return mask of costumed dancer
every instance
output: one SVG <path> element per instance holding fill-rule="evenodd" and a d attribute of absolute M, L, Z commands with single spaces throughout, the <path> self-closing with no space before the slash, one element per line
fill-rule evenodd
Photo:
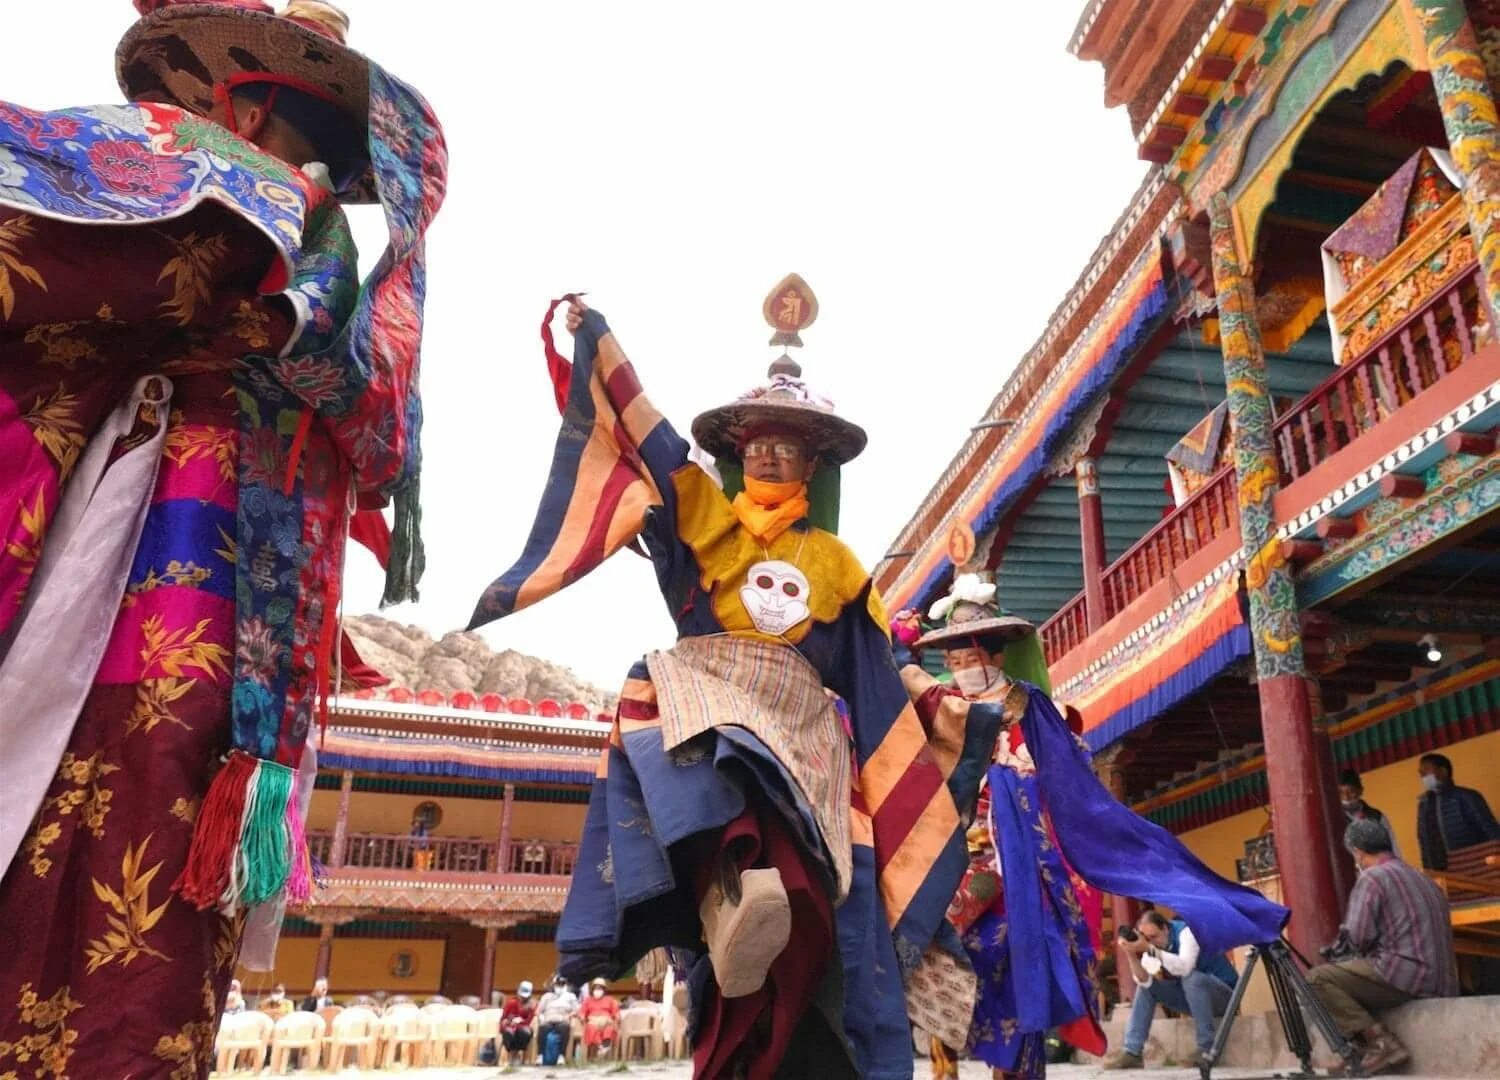
<path fill-rule="evenodd" d="M 1045 1074 L 1047 1035 L 1054 1027 L 1069 1045 L 1100 1055 L 1107 1045 L 1098 1021 L 1096 976 L 1103 897 L 1073 872 L 1059 846 L 1038 789 L 1035 771 L 1019 722 L 1029 703 L 1029 686 L 1050 694 L 1050 683 L 1040 642 L 1031 623 L 997 607 L 995 586 L 980 573 L 959 573 L 948 595 L 935 603 L 928 616 L 940 626 L 923 635 L 916 612 L 900 611 L 893 621 L 893 634 L 916 650 L 940 648 L 954 685 L 942 684 L 915 662 L 902 667 L 902 677 L 925 725 L 938 728 L 961 722 L 971 702 L 992 703 L 1004 709 L 1007 729 L 996 742 L 968 837 L 970 864 L 947 915 L 978 978 L 971 1013 L 954 1013 L 940 984 L 925 986 L 934 1078 L 956 1077 L 958 1058 L 963 1051 L 991 1065 L 997 1077 L 1039 1077 Z"/>
<path fill-rule="evenodd" d="M 171 1077 L 207 1076 L 220 1007 L 244 936 L 243 962 L 268 967 L 285 902 L 307 898 L 311 873 L 301 819 L 316 771 L 307 735 L 329 681 L 344 544 L 352 506 L 397 505 L 391 598 L 410 595 L 421 560 L 414 530 L 420 408 L 415 394 L 424 282 L 422 234 L 441 203 L 446 156 L 438 124 L 420 96 L 344 45 L 348 19 L 322 0 L 296 0 L 278 14 L 257 0 L 189 3 L 136 0 L 141 16 L 118 46 L 117 74 L 131 104 L 39 112 L 0 102 L 0 535 L 0 933 L 0 1074 Z M 391 244 L 363 288 L 342 201 L 380 201 Z"/>
<path fill-rule="evenodd" d="M 902 980 L 929 946 L 967 863 L 960 812 L 972 809 L 980 768 L 964 759 L 966 731 L 950 744 L 930 742 L 899 679 L 882 604 L 867 573 L 835 534 L 838 468 L 863 450 L 866 434 L 808 388 L 790 356 L 775 361 L 767 383 L 693 421 L 698 446 L 716 459 L 718 478 L 690 458 L 690 446 L 652 407 L 603 317 L 572 299 L 567 319 L 576 339 L 572 367 L 548 347 L 563 419 L 549 484 L 523 559 L 484 593 L 472 625 L 499 618 L 568 584 L 638 537 L 644 541 L 679 638 L 672 648 L 651 652 L 630 672 L 595 786 L 557 942 L 568 977 L 618 976 L 652 948 L 665 945 L 697 960 L 691 975 L 695 1075 L 909 1078 L 913 1059 Z M 765 301 L 776 344 L 795 345 L 818 309 L 810 290 L 793 274 Z M 988 751 L 998 729 L 999 709 L 975 709 L 968 745 Z M 847 728 L 830 690 L 847 705 Z"/>
<path fill-rule="evenodd" d="M 939 647 L 957 688 L 941 684 L 916 663 L 903 666 L 902 677 L 926 727 L 935 731 L 960 727 L 976 703 L 1000 703 L 1008 730 L 998 738 L 969 839 L 972 863 L 948 913 L 979 982 L 967 1017 L 931 1007 L 918 1019 L 933 1037 L 934 1076 L 956 1076 L 959 1049 L 985 1061 L 999 1077 L 1037 1078 L 1045 1075 L 1045 1043 L 1050 1030 L 1071 1046 L 1101 1055 L 1107 1046 L 1098 1018 L 1097 967 L 1102 890 L 1141 898 L 1172 907 L 1214 951 L 1276 939 L 1288 915 L 1286 909 L 1211 872 L 1171 835 L 1118 803 L 1094 776 L 1080 735 L 1081 716 L 1065 722 L 1050 698 L 1051 689 L 1041 642 L 1030 623 L 997 607 L 994 586 L 977 573 L 961 573 L 928 614 L 942 625 L 923 635 L 917 614 L 903 610 L 892 623 L 895 636 L 918 649 Z M 912 985 L 912 999 L 946 1000 L 940 966 L 925 965 Z"/>

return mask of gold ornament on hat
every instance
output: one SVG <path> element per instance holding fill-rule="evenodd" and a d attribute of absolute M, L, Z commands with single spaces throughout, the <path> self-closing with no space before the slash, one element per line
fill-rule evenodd
<path fill-rule="evenodd" d="M 790 273 L 775 286 L 767 296 L 763 305 L 763 314 L 769 325 L 776 331 L 769 343 L 773 346 L 802 347 L 799 331 L 813 324 L 818 314 L 818 302 L 810 287 L 797 273 Z"/>

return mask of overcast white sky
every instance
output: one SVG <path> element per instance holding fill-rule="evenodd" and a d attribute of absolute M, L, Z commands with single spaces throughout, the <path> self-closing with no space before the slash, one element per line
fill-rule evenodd
<path fill-rule="evenodd" d="M 385 612 L 438 634 L 464 626 L 481 589 L 519 554 L 541 493 L 558 424 L 536 331 L 549 297 L 582 289 L 608 317 L 656 404 L 685 432 L 693 416 L 760 381 L 773 354 L 760 310 L 763 295 L 789 270 L 804 275 L 822 307 L 800 357 L 809 380 L 870 432 L 870 449 L 845 471 L 841 533 L 868 566 L 879 559 L 1052 311 L 1143 175 L 1123 111 L 1103 109 L 1101 68 L 1072 58 L 1065 45 L 1085 0 L 929 2 L 481 3 L 470 0 L 341 0 L 352 19 L 351 43 L 424 92 L 445 124 L 451 155 L 450 194 L 429 238 L 423 498 L 428 567 L 420 602 Z M 626 552 L 559 596 L 482 632 L 490 642 L 562 662 L 606 689 L 616 689 L 632 659 L 673 636 L 647 563 Z M 129 0 L 77 0 L 69 4 L 7 3 L 0 98 L 43 109 L 121 100 L 113 78 L 113 46 L 135 16 Z M 350 546 L 345 611 L 376 611 L 382 574 L 363 548 Z M 353 210 L 363 256 L 373 260 L 384 243 L 378 210 Z"/>

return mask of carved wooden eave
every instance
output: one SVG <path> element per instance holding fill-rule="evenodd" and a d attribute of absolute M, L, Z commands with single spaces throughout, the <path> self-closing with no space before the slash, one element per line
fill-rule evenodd
<path fill-rule="evenodd" d="M 1143 179 L 1142 185 L 1051 318 L 1043 334 L 1021 360 L 972 431 L 888 550 L 892 552 L 916 551 L 933 536 L 946 535 L 941 526 L 954 501 L 1001 450 L 1017 426 L 981 426 L 995 420 L 1020 420 L 1049 378 L 1059 377 L 1070 349 L 1105 308 L 1122 275 L 1146 243 L 1154 243 L 1180 202 L 1178 190 L 1153 171 Z M 903 577 L 907 562 L 893 556 L 876 568 L 876 584 L 883 592 Z"/>
<path fill-rule="evenodd" d="M 1082 60 L 1101 62 L 1105 75 L 1105 106 L 1127 105 L 1133 129 L 1136 133 L 1169 82 L 1197 41 L 1212 13 L 1212 5 L 1198 0 L 1095 0 L 1085 11 L 1070 44 L 1070 50 Z"/>

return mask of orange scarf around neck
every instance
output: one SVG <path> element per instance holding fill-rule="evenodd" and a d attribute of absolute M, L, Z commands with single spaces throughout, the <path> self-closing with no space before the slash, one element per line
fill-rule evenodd
<path fill-rule="evenodd" d="M 806 517 L 810 509 L 805 482 L 794 481 L 778 483 L 757 480 L 747 476 L 744 480 L 745 490 L 736 495 L 732 503 L 732 510 L 744 528 L 762 544 L 770 544 L 796 522 Z"/>

